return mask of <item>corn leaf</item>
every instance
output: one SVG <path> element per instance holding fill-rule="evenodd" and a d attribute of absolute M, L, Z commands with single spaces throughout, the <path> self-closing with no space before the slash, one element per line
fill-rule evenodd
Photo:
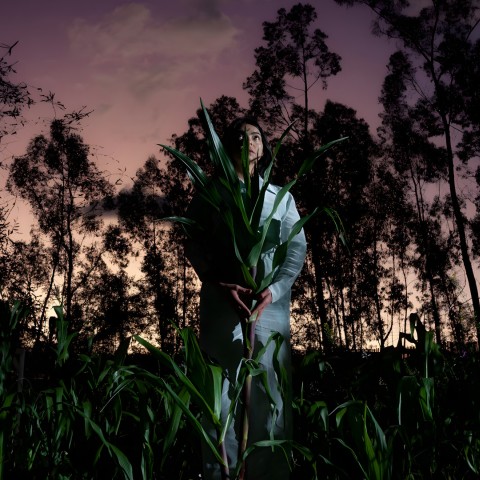
<path fill-rule="evenodd" d="M 204 414 L 216 427 L 220 427 L 220 419 L 215 414 L 210 403 L 208 401 L 199 391 L 193 383 L 174 361 L 166 354 L 139 336 L 133 336 L 137 341 L 146 348 L 159 360 L 164 364 L 173 370 L 179 380 L 185 387 L 196 401 L 198 405 Z M 174 398 L 179 399 L 178 394 Z M 183 409 L 182 405 L 179 406 Z"/>
<path fill-rule="evenodd" d="M 218 461 L 223 465 L 223 460 L 216 447 L 211 440 L 208 434 L 186 404 L 182 400 L 176 393 L 168 383 L 164 381 L 165 388 L 169 393 L 183 412 L 196 432 L 200 435 L 211 450 L 214 454 Z"/>
<path fill-rule="evenodd" d="M 349 137 L 343 137 L 332 141 L 321 147 L 313 152 L 302 164 L 297 175 L 297 179 L 298 178 L 309 172 L 312 169 L 315 162 L 319 157 L 334 145 L 347 139 Z"/>
<path fill-rule="evenodd" d="M 211 158 L 218 171 L 223 171 L 223 175 L 229 181 L 230 185 L 239 185 L 239 180 L 234 168 L 233 164 L 230 160 L 214 128 L 209 115 L 201 99 L 200 101 L 207 127 L 206 131 L 207 135 L 207 139 L 211 147 L 210 150 Z"/>
<path fill-rule="evenodd" d="M 164 463 L 167 457 L 166 453 L 167 454 L 174 442 L 176 438 L 178 431 L 183 412 L 183 411 L 178 402 L 176 402 L 171 416 L 170 426 L 167 431 L 163 444 L 163 458 L 162 464 Z M 178 398 L 182 405 L 186 405 L 188 408 L 190 397 L 190 395 L 187 389 L 184 386 L 178 394 Z"/>

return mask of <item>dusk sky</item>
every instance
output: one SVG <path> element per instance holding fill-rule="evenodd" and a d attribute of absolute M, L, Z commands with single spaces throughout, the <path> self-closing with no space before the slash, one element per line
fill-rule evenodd
<path fill-rule="evenodd" d="M 201 97 L 207 105 L 222 95 L 236 96 L 242 106 L 247 106 L 248 98 L 241 85 L 254 69 L 254 48 L 262 45 L 262 21 L 275 21 L 279 7 L 289 9 L 298 2 L 293 0 L 150 0 L 135 2 L 116 0 L 86 0 L 79 2 L 60 0 L 18 0 L 3 3 L 0 21 L 0 42 L 4 44 L 19 42 L 12 57 L 18 62 L 16 80 L 27 82 L 33 91 L 40 86 L 46 94 L 49 90 L 71 111 L 85 106 L 94 112 L 82 122 L 82 137 L 91 147 L 99 167 L 112 173 L 112 181 L 118 179 L 118 172 L 124 169 L 123 185 L 129 185 L 129 179 L 151 154 L 161 156 L 157 143 L 167 143 L 172 134 L 186 131 L 188 118 L 194 115 Z M 314 0 L 309 3 L 316 8 L 318 18 L 316 26 L 327 34 L 329 48 L 342 57 L 342 72 L 329 80 L 328 90 L 315 90 L 312 108 L 322 110 L 326 99 L 338 101 L 354 108 L 372 127 L 373 134 L 378 123 L 378 99 L 389 56 L 395 46 L 371 34 L 372 15 L 367 8 L 342 8 L 332 0 Z M 30 123 L 15 136 L 4 139 L 0 153 L 2 163 L 7 163 L 12 156 L 24 153 L 28 140 L 46 128 L 53 115 L 51 108 L 35 106 L 27 113 Z"/>

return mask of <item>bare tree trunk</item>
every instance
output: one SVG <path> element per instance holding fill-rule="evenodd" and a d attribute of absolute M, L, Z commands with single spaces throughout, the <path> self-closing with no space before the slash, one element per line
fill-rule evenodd
<path fill-rule="evenodd" d="M 457 195 L 455 181 L 455 172 L 453 151 L 451 142 L 450 129 L 446 116 L 442 114 L 442 120 L 445 132 L 446 145 L 448 162 L 448 180 L 452 207 L 457 228 L 462 258 L 469 287 L 471 296 L 471 300 L 474 313 L 474 318 L 478 344 L 480 347 L 480 302 L 478 289 L 470 258 L 465 229 L 465 223 L 464 218 Z"/>
<path fill-rule="evenodd" d="M 38 344 L 40 341 L 41 333 L 44 325 L 46 321 L 46 316 L 48 304 L 51 294 L 53 287 L 56 270 L 58 263 L 59 254 L 58 249 L 54 255 L 54 263 L 47 292 L 44 299 L 41 312 L 41 315 L 37 331 L 36 333 L 35 344 Z"/>
<path fill-rule="evenodd" d="M 417 211 L 417 216 L 420 228 L 420 241 L 423 249 L 425 261 L 425 274 L 429 287 L 431 312 L 433 317 L 434 322 L 436 342 L 440 345 L 442 341 L 441 328 L 441 321 L 434 288 L 434 280 L 431 262 L 431 250 L 428 231 L 424 216 L 423 199 L 422 193 L 417 185 L 417 180 L 415 176 L 413 167 L 410 163 L 410 174 L 414 188 Z"/>

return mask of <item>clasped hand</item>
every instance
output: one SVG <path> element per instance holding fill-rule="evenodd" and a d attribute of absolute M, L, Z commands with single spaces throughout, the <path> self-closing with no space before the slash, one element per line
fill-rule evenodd
<path fill-rule="evenodd" d="M 239 285 L 219 282 L 219 286 L 223 289 L 225 295 L 234 307 L 240 316 L 248 318 L 257 313 L 256 319 L 258 320 L 266 307 L 272 303 L 272 295 L 269 289 L 267 288 L 255 295 L 254 295 L 252 290 Z M 247 305 L 251 304 L 253 300 L 257 301 L 254 308 L 251 310 Z"/>

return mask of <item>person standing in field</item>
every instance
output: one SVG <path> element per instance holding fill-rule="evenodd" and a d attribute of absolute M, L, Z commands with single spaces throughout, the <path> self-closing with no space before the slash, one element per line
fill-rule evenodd
<path fill-rule="evenodd" d="M 204 352 L 221 365 L 227 375 L 222 392 L 222 421 L 224 421 L 231 405 L 232 388 L 235 384 L 244 353 L 242 324 L 253 315 L 258 315 L 255 331 L 255 344 L 254 357 L 267 343 L 272 334 L 279 333 L 284 339 L 276 353 L 276 342 L 270 342 L 259 363 L 266 372 L 270 397 L 259 377 L 253 377 L 249 413 L 249 430 L 248 445 L 264 440 L 292 439 L 290 332 L 291 287 L 302 269 L 306 253 L 306 239 L 302 229 L 289 244 L 283 264 L 278 266 L 268 287 L 256 295 L 245 285 L 241 271 L 235 267 L 235 254 L 230 237 L 223 222 L 203 198 L 198 195 L 192 200 L 187 215 L 203 226 L 203 234 L 186 242 L 187 256 L 202 283 L 200 295 L 200 345 Z M 240 181 L 241 191 L 245 191 L 242 163 L 242 146 L 247 144 L 250 176 L 257 167 L 260 172 L 260 189 L 263 183 L 262 172 L 271 161 L 272 153 L 262 128 L 254 118 L 240 117 L 233 121 L 227 129 L 222 142 L 233 164 Z M 288 239 L 293 226 L 300 218 L 292 195 L 288 192 L 282 199 L 271 221 L 256 273 L 258 282 L 272 271 L 276 247 Z M 250 480 L 287 480 L 290 474 L 287 456 L 282 448 L 258 447 L 248 456 L 246 464 L 246 478 Z M 226 450 L 231 472 L 238 461 L 241 426 L 241 408 L 237 408 L 234 421 L 227 433 Z M 221 479 L 220 465 L 207 447 L 203 445 L 204 478 L 210 480 Z M 260 222 L 261 226 L 270 214 L 280 187 L 270 184 L 267 188 Z M 209 430 L 213 438 L 215 431 L 210 425 Z"/>

